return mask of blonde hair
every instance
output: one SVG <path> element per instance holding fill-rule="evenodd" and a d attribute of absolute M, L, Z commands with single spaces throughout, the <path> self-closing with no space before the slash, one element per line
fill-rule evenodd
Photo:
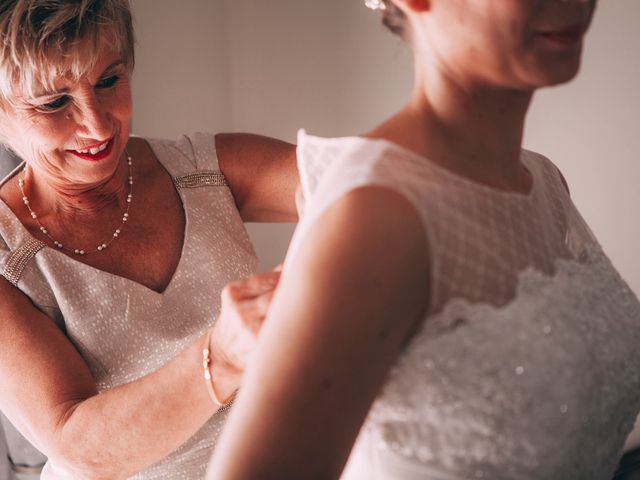
<path fill-rule="evenodd" d="M 37 89 L 51 90 L 56 79 L 62 76 L 78 79 L 93 69 L 107 46 L 115 49 L 130 71 L 134 67 L 134 38 L 129 0 L 1 0 L 0 5 L 0 106 L 11 103 L 12 99 L 35 95 Z"/>

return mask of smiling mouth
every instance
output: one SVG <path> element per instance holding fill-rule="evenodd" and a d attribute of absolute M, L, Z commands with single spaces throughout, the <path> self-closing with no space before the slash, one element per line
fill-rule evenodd
<path fill-rule="evenodd" d="M 582 39 L 586 30 L 580 26 L 574 26 L 562 30 L 542 32 L 538 34 L 543 38 L 551 42 L 562 45 L 573 45 L 579 43 Z"/>
<path fill-rule="evenodd" d="M 76 152 L 84 154 L 90 154 L 94 155 L 106 149 L 110 140 L 108 140 L 103 143 L 97 146 L 88 148 L 89 149 L 83 150 L 76 150 Z"/>
<path fill-rule="evenodd" d="M 95 145 L 84 149 L 74 150 L 67 150 L 71 153 L 81 158 L 89 160 L 96 161 L 101 160 L 107 157 L 112 152 L 114 141 L 113 137 L 108 140 L 100 144 Z"/>

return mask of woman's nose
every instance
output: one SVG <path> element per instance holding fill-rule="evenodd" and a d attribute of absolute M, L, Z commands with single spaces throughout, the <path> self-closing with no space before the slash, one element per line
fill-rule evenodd
<path fill-rule="evenodd" d="M 82 105 L 79 106 L 77 116 L 78 114 L 77 122 L 82 133 L 87 136 L 97 139 L 106 139 L 112 134 L 112 123 L 108 112 L 93 95 L 91 98 L 83 99 Z"/>

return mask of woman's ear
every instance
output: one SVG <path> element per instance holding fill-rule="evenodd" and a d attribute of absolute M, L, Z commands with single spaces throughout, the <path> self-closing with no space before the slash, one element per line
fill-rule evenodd
<path fill-rule="evenodd" d="M 419 13 L 425 12 L 430 10 L 431 4 L 431 0 L 392 0 L 393 3 L 399 8 L 406 13 L 412 12 Z"/>

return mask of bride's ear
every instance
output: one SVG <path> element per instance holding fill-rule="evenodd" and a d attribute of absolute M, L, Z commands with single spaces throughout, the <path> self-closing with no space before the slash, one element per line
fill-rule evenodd
<path fill-rule="evenodd" d="M 392 0 L 393 3 L 399 8 L 406 13 L 414 12 L 415 13 L 422 13 L 430 10 L 431 6 L 431 0 Z"/>

